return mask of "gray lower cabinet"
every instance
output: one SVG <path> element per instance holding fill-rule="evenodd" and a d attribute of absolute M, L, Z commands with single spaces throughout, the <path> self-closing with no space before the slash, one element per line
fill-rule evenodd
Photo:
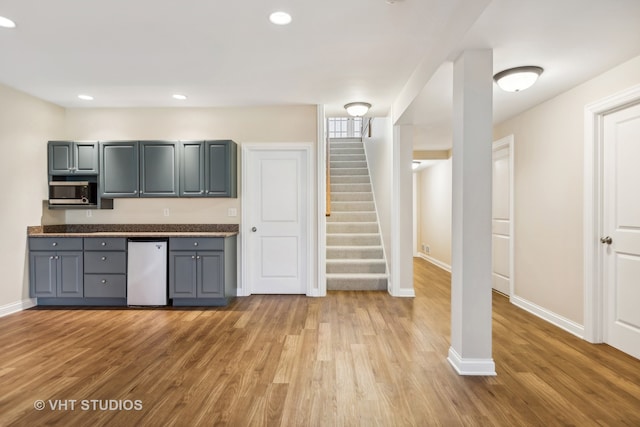
<path fill-rule="evenodd" d="M 101 198 L 113 198 L 138 197 L 139 185 L 139 153 L 137 141 L 121 141 L 117 142 L 100 142 L 100 163 L 99 190 Z"/>
<path fill-rule="evenodd" d="M 228 297 L 235 296 L 236 280 L 236 236 L 225 238 L 171 238 L 169 242 L 169 294 L 173 301 L 173 305 L 219 305 L 226 304 Z"/>
<path fill-rule="evenodd" d="M 126 238 L 91 238 L 84 238 L 84 297 L 89 298 L 126 298 Z"/>
<path fill-rule="evenodd" d="M 208 141 L 182 141 L 180 156 L 180 197 L 226 197 L 233 198 L 237 197 L 237 144 L 231 140 L 212 140 Z"/>
<path fill-rule="evenodd" d="M 98 175 L 98 143 L 94 141 L 84 142 L 62 141 L 49 141 L 48 146 L 48 173 L 53 176 L 68 175 Z"/>
<path fill-rule="evenodd" d="M 82 238 L 29 238 L 30 258 L 30 277 L 30 297 L 47 298 L 83 298 L 83 261 Z"/>

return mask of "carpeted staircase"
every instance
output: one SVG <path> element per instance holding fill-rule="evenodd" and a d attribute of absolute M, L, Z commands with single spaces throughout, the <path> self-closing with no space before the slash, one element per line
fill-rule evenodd
<path fill-rule="evenodd" d="M 327 219 L 327 235 L 326 274 L 328 290 L 387 290 L 387 280 L 386 267 L 366 158 L 362 141 L 358 138 L 330 139 L 331 214 Z"/>

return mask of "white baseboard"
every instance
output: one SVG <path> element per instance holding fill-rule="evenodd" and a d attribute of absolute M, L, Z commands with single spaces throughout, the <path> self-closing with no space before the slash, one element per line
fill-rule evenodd
<path fill-rule="evenodd" d="M 584 340 L 584 326 L 537 305 L 527 300 L 517 296 L 513 295 L 509 298 L 513 304 L 562 329 Z"/>
<path fill-rule="evenodd" d="M 451 273 L 451 266 L 445 263 L 427 255 L 423 253 L 418 253 L 418 257 L 419 257 L 429 262 L 446 271 L 450 273 Z"/>
<path fill-rule="evenodd" d="M 407 288 L 402 288 L 400 289 L 399 289 L 397 294 L 392 293 L 390 289 L 388 291 L 391 296 L 396 297 L 415 297 L 415 291 L 413 288 L 409 289 Z"/>
<path fill-rule="evenodd" d="M 458 354 L 456 350 L 450 347 L 448 357 L 449 362 L 457 372 L 459 375 L 480 376 L 496 376 L 495 364 L 492 358 L 486 359 L 479 359 L 463 358 Z"/>
<path fill-rule="evenodd" d="M 0 306 L 0 317 L 6 316 L 26 309 L 31 308 L 37 305 L 36 299 L 28 299 L 20 301 Z"/>

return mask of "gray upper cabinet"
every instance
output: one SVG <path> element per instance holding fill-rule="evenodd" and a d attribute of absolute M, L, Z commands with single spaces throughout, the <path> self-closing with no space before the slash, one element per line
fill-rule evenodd
<path fill-rule="evenodd" d="M 181 150 L 180 155 L 180 197 L 201 197 L 205 196 L 205 147 L 203 141 L 182 141 L 180 146 Z"/>
<path fill-rule="evenodd" d="M 98 175 L 98 142 L 93 142 L 52 141 L 48 142 L 48 175 Z"/>
<path fill-rule="evenodd" d="M 142 141 L 139 143 L 140 155 L 140 197 L 176 197 L 179 195 L 178 154 L 178 142 L 152 141 Z"/>
<path fill-rule="evenodd" d="M 122 141 L 118 142 L 100 142 L 100 168 L 101 170 L 99 183 L 100 189 L 100 197 L 108 198 L 133 197 L 138 197 L 139 185 L 139 153 L 137 141 Z"/>
<path fill-rule="evenodd" d="M 180 197 L 228 197 L 233 198 L 237 197 L 237 144 L 230 140 L 216 140 L 214 141 L 184 141 L 181 145 L 181 160 Z"/>
<path fill-rule="evenodd" d="M 237 144 L 230 140 L 222 140 L 218 141 L 205 141 L 205 145 L 206 165 L 205 169 L 206 173 L 206 186 L 205 191 L 208 197 L 228 197 L 233 198 L 237 197 Z"/>

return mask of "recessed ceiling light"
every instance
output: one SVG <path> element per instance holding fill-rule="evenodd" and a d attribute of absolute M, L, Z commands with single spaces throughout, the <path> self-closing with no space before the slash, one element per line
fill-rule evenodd
<path fill-rule="evenodd" d="M 93 96 L 84 94 L 80 94 L 79 96 L 78 94 L 78 98 L 82 100 L 89 101 L 93 100 L 94 98 Z"/>
<path fill-rule="evenodd" d="M 7 28 L 15 28 L 16 26 L 15 22 L 5 17 L 1 16 L 0 17 L 0 27 Z"/>
<path fill-rule="evenodd" d="M 187 98 L 187 96 L 182 94 L 174 94 L 172 97 L 177 100 L 186 100 Z"/>
<path fill-rule="evenodd" d="M 269 16 L 269 20 L 274 24 L 279 25 L 286 25 L 290 23 L 291 23 L 292 19 L 291 15 L 285 12 L 281 11 L 276 11 L 278 12 L 274 12 Z"/>

